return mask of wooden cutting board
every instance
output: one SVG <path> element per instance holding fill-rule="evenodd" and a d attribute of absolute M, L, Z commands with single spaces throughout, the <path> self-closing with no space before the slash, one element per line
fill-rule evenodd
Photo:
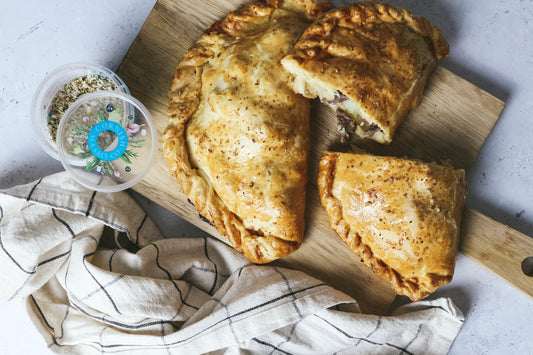
<path fill-rule="evenodd" d="M 366 141 L 357 142 L 358 147 L 374 154 L 404 156 L 430 161 L 448 160 L 456 167 L 467 169 L 475 158 L 504 107 L 504 103 L 445 69 L 438 67 L 431 76 L 419 107 L 411 112 L 397 132 L 393 144 L 385 146 Z M 186 51 L 209 25 L 244 4 L 247 0 L 158 0 L 118 70 L 118 74 L 123 78 L 134 96 L 148 108 L 154 117 L 160 135 L 166 126 L 167 95 L 176 66 Z M 306 229 L 304 243 L 298 251 L 274 264 L 301 270 L 343 291 L 358 300 L 363 311 L 379 314 L 386 313 L 395 296 L 387 282 L 373 275 L 336 235 L 329 225 L 327 216 L 320 204 L 316 184 L 319 157 L 324 150 L 337 148 L 336 116 L 326 107 L 314 101 L 311 118 L 312 133 L 308 190 L 307 194 Z M 467 208 L 464 214 L 461 248 L 462 252 L 505 278 L 519 288 L 533 296 L 532 281 L 520 271 L 520 263 L 526 256 L 533 255 L 533 240 L 475 211 Z M 178 184 L 170 174 L 160 146 L 154 160 L 152 168 L 143 181 L 135 186 L 135 190 L 221 240 L 228 242 L 213 227 L 200 219 L 197 211 L 181 192 Z"/>

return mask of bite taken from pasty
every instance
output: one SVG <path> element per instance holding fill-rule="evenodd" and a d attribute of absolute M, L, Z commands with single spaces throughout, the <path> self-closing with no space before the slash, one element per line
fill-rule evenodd
<path fill-rule="evenodd" d="M 318 185 L 321 202 L 327 213 L 332 227 L 346 244 L 379 276 L 388 280 L 396 293 L 407 296 L 414 301 L 418 301 L 452 280 L 459 243 L 461 216 L 467 192 L 464 170 L 458 170 L 445 166 L 400 158 L 375 156 L 364 154 L 327 152 L 323 155 L 319 166 Z"/>
<path fill-rule="evenodd" d="M 390 143 L 396 130 L 409 111 L 419 105 L 428 77 L 439 59 L 446 57 L 449 52 L 449 46 L 439 29 L 422 16 L 418 16 L 405 9 L 378 2 L 358 2 L 324 12 L 303 34 L 289 55 L 282 59 L 282 65 L 296 77 L 293 86 L 294 90 L 309 98 L 318 98 L 336 112 L 342 141 L 346 142 L 354 135 L 375 140 L 380 143 Z"/>

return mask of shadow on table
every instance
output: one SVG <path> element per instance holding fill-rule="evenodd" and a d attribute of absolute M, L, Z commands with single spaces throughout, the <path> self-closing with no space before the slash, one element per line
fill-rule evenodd
<path fill-rule="evenodd" d="M 182 238 L 207 237 L 210 235 L 179 216 L 168 210 L 131 189 L 128 189 L 127 192 L 140 206 L 147 214 L 158 228 L 164 238 Z"/>
<path fill-rule="evenodd" d="M 423 299 L 424 300 L 432 300 L 444 297 L 450 298 L 454 303 L 461 311 L 465 317 L 468 315 L 471 308 L 471 299 L 468 298 L 468 293 L 463 291 L 461 287 L 450 285 L 446 285 L 439 289 L 434 293 Z M 407 296 L 397 296 L 394 300 L 389 309 L 388 314 L 389 314 L 397 308 L 403 305 L 407 304 L 411 302 Z"/>
<path fill-rule="evenodd" d="M 490 203 L 484 201 L 482 198 L 476 197 L 476 199 L 471 199 L 469 205 L 472 208 L 491 218 L 516 230 L 530 237 L 533 237 L 533 216 L 531 209 L 530 211 L 523 209 L 516 211 L 515 210 L 511 211 L 500 207 L 496 207 Z"/>

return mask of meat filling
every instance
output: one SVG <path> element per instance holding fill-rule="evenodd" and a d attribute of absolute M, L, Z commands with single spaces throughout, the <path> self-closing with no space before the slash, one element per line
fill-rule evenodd
<path fill-rule="evenodd" d="M 350 139 L 355 133 L 356 128 L 354 119 L 344 110 L 337 108 L 336 112 L 338 129 L 340 133 L 340 143 L 344 144 L 348 143 Z"/>
<path fill-rule="evenodd" d="M 346 110 L 343 103 L 350 98 L 341 92 L 342 91 L 337 90 L 332 100 L 322 99 L 322 101 L 336 110 L 338 131 L 340 132 L 340 142 L 344 144 L 348 143 L 351 138 L 356 134 L 365 137 L 372 137 L 381 130 L 378 125 L 366 121 L 359 115 L 355 114 L 355 117 Z"/>
<path fill-rule="evenodd" d="M 324 102 L 331 105 L 335 105 L 345 101 L 349 99 L 346 95 L 341 92 L 342 91 L 337 90 L 335 95 L 333 99 L 331 100 L 323 100 L 327 102 Z"/>
<path fill-rule="evenodd" d="M 346 111 L 338 107 L 337 107 L 336 111 L 337 119 L 337 124 L 340 134 L 340 142 L 344 144 L 348 143 L 355 134 L 357 128 L 360 135 L 362 132 L 365 137 L 371 137 L 375 134 L 381 130 L 377 125 L 373 123 L 369 123 L 363 120 L 358 116 L 359 120 L 353 117 Z"/>

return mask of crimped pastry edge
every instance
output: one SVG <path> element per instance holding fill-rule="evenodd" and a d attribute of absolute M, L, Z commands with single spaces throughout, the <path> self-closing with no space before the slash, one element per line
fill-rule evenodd
<path fill-rule="evenodd" d="M 382 117 L 374 116 L 361 107 L 357 99 L 344 92 L 356 106 L 359 118 L 368 125 L 375 125 L 380 129 L 375 133 L 367 133 L 356 123 L 356 130 L 354 134 L 360 137 L 372 139 L 382 144 L 388 144 L 392 142 L 393 136 L 397 128 L 405 118 L 410 110 L 416 108 L 420 103 L 427 80 L 437 61 L 449 55 L 449 45 L 439 29 L 423 16 L 417 15 L 404 8 L 376 1 L 361 1 L 331 9 L 320 16 L 304 33 L 292 52 L 282 59 L 282 64 L 288 72 L 296 76 L 307 76 L 313 80 L 315 86 L 321 81 L 313 71 L 309 72 L 303 68 L 303 63 L 317 56 L 320 52 L 326 50 L 330 44 L 328 40 L 314 34 L 319 33 L 328 33 L 336 27 L 338 22 L 354 22 L 361 25 L 378 22 L 390 22 L 405 23 L 410 30 L 431 42 L 434 54 L 434 63 L 428 66 L 398 103 L 397 111 L 392 114 L 386 122 L 382 121 L 386 116 Z M 304 90 L 294 90 L 309 98 L 315 98 L 316 92 L 309 96 L 304 92 L 314 84 L 307 83 Z M 321 85 L 327 88 L 332 86 L 330 82 L 322 81 Z M 341 141 L 346 141 L 346 134 L 341 137 Z M 329 105 L 335 110 L 336 105 Z M 339 86 L 333 89 L 339 90 Z M 352 120 L 357 121 L 355 116 Z"/>
<path fill-rule="evenodd" d="M 267 16 L 276 9 L 287 5 L 292 9 L 301 7 L 308 18 L 313 18 L 319 13 L 330 6 L 329 1 L 319 0 L 272 0 L 264 2 L 253 1 L 210 26 L 198 40 L 195 45 L 187 51 L 184 58 L 178 65 L 174 76 L 169 94 L 169 103 L 167 113 L 169 124 L 162 136 L 163 151 L 168 163 L 169 172 L 179 181 L 182 191 L 196 207 L 200 214 L 213 224 L 220 234 L 226 236 L 235 249 L 241 252 L 251 261 L 255 263 L 267 263 L 287 255 L 298 249 L 303 240 L 303 234 L 298 241 L 292 241 L 272 236 L 264 236 L 250 233 L 236 215 L 230 211 L 207 181 L 200 176 L 190 163 L 186 146 L 185 129 L 187 121 L 199 105 L 198 95 L 201 89 L 202 66 L 215 54 L 210 47 L 219 45 L 220 37 L 233 33 L 237 22 L 245 23 L 255 21 L 254 15 Z"/>
<path fill-rule="evenodd" d="M 399 295 L 405 295 L 413 301 L 418 301 L 426 297 L 442 286 L 451 282 L 453 276 L 453 272 L 449 275 L 444 276 L 432 274 L 432 278 L 427 277 L 421 281 L 418 277 L 418 282 L 401 276 L 401 275 L 381 259 L 375 256 L 368 245 L 364 244 L 357 232 L 353 230 L 343 217 L 342 206 L 339 200 L 333 196 L 331 191 L 334 179 L 333 173 L 338 155 L 343 153 L 326 151 L 322 156 L 319 163 L 318 183 L 319 195 L 321 203 L 328 215 L 331 227 L 356 255 L 359 256 L 366 266 L 371 268 L 376 275 L 387 280 L 391 285 L 392 289 Z M 460 223 L 460 215 L 456 217 Z M 462 211 L 462 207 L 458 210 Z"/>

